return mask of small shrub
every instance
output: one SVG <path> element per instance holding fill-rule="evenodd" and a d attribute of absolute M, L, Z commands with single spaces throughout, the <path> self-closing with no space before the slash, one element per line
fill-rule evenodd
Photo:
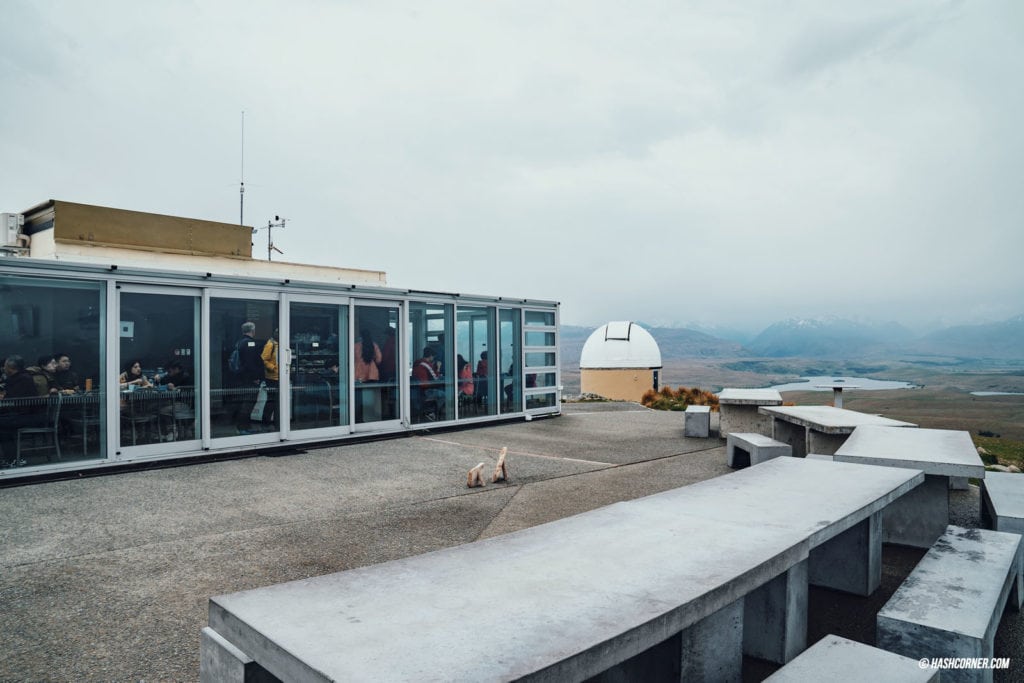
<path fill-rule="evenodd" d="M 695 387 L 691 388 L 679 387 L 676 391 L 667 385 L 658 391 L 648 390 L 641 398 L 642 405 L 652 409 L 660 410 L 681 411 L 690 405 L 709 405 L 713 411 L 718 411 L 718 398 L 714 393 Z"/>

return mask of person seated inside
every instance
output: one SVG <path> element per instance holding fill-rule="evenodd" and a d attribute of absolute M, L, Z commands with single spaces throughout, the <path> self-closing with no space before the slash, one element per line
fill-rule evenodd
<path fill-rule="evenodd" d="M 476 393 L 476 399 L 477 403 L 482 405 L 484 401 L 488 400 L 487 398 L 489 390 L 488 381 L 488 373 L 489 369 L 488 362 L 488 351 L 482 351 L 479 360 L 477 364 L 475 376 L 477 380 L 478 387 Z"/>
<path fill-rule="evenodd" d="M 180 362 L 176 361 L 172 361 L 168 366 L 166 372 L 154 376 L 153 380 L 155 384 L 165 386 L 170 390 L 185 388 L 193 385 L 192 378 Z"/>
<path fill-rule="evenodd" d="M 153 384 L 145 376 L 142 371 L 140 360 L 132 360 L 125 365 L 125 369 L 119 377 L 119 382 L 122 389 L 126 389 L 132 386 L 139 388 L 152 388 Z"/>
<path fill-rule="evenodd" d="M 57 360 L 51 355 L 46 355 L 38 358 L 37 365 L 26 369 L 27 373 L 31 376 L 35 384 L 37 396 L 46 396 L 59 393 L 60 390 L 56 380 Z"/>
<path fill-rule="evenodd" d="M 12 355 L 6 359 L 3 368 L 4 380 L 4 391 L 0 393 L 0 399 L 30 398 L 38 396 L 35 380 L 27 371 L 24 360 L 20 355 Z"/>
<path fill-rule="evenodd" d="M 424 402 L 429 399 L 436 400 L 439 414 L 444 414 L 444 394 L 442 377 L 437 370 L 436 354 L 433 348 L 429 346 L 424 348 L 422 357 L 414 363 L 412 374 L 413 380 L 419 384 Z"/>
<path fill-rule="evenodd" d="M 0 399 L 11 401 L 0 408 L 0 463 L 9 466 L 25 465 L 25 461 L 16 461 L 16 445 L 17 430 L 22 427 L 38 425 L 45 414 L 42 406 L 35 399 L 39 396 L 33 376 L 28 373 L 23 358 L 18 355 L 12 355 L 5 360 L 3 370 L 5 380 L 4 390 L 0 395 Z M 13 399 L 25 399 L 20 402 Z"/>
<path fill-rule="evenodd" d="M 65 353 L 59 352 L 54 355 L 57 361 L 57 369 L 55 375 L 56 382 L 60 390 L 64 393 L 71 394 L 81 390 L 79 379 L 76 373 L 71 370 L 71 360 L 69 355 Z"/>
<path fill-rule="evenodd" d="M 457 355 L 457 363 L 459 382 L 459 388 L 460 394 L 468 397 L 472 397 L 474 393 L 474 384 L 472 371 L 469 362 L 460 354 Z"/>

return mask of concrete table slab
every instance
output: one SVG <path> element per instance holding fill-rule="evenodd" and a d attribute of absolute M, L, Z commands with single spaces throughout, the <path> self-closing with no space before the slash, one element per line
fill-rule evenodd
<path fill-rule="evenodd" d="M 920 482 L 921 474 L 908 470 L 776 459 L 757 467 L 637 500 L 617 504 L 503 536 L 388 563 L 210 599 L 210 626 L 217 634 L 278 677 L 287 680 L 429 680 L 533 678 L 539 680 L 581 680 L 605 671 L 674 636 L 688 644 L 684 669 L 692 679 L 720 677 L 702 657 L 737 674 L 740 644 L 750 652 L 787 661 L 802 650 L 806 631 L 806 583 L 813 552 L 865 522 L 873 514 Z M 745 643 L 744 620 L 760 642 Z"/>
<path fill-rule="evenodd" d="M 763 406 L 758 409 L 760 413 L 772 419 L 772 438 L 791 444 L 794 457 L 804 457 L 807 453 L 833 454 L 857 427 L 867 425 L 899 427 L 917 427 L 914 424 L 870 414 L 827 406 Z"/>
<path fill-rule="evenodd" d="M 843 408 L 843 402 L 842 393 L 844 389 L 859 389 L 860 385 L 851 385 L 840 382 L 834 382 L 832 383 L 815 385 L 815 388 L 829 388 L 833 390 L 833 407 L 838 408 Z"/>
<path fill-rule="evenodd" d="M 908 470 L 893 479 L 884 474 L 886 468 L 789 458 L 775 458 L 751 468 L 661 494 L 678 498 L 678 514 L 747 523 L 772 528 L 788 526 L 808 535 L 811 544 L 809 576 L 811 584 L 868 596 L 878 587 L 881 577 L 881 522 L 884 510 L 926 480 L 922 473 Z M 853 513 L 858 502 L 871 501 Z"/>
<path fill-rule="evenodd" d="M 982 516 L 994 530 L 1024 534 L 1024 475 L 1018 473 L 1000 472 L 987 472 L 981 484 Z"/>
<path fill-rule="evenodd" d="M 782 406 L 783 400 L 780 393 L 773 389 L 755 389 L 725 388 L 719 394 L 720 426 L 720 435 L 723 439 L 729 432 L 755 432 L 770 436 L 771 420 L 757 412 L 760 406 Z"/>
<path fill-rule="evenodd" d="M 866 425 L 856 428 L 845 443 L 835 452 L 835 461 L 914 469 L 922 471 L 926 474 L 925 484 L 886 510 L 883 526 L 884 542 L 927 548 L 943 533 L 949 522 L 949 481 L 951 477 L 966 477 L 985 478 L 985 469 L 968 432 L 951 430 L 919 429 Z"/>

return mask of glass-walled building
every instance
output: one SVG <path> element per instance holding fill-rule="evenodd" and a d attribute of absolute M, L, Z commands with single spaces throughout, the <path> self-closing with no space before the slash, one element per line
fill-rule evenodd
<path fill-rule="evenodd" d="M 207 272 L 78 263 L 49 259 L 0 257 L 0 356 L 7 360 L 0 407 L 0 479 L 154 460 L 246 451 L 285 444 L 337 440 L 367 433 L 390 433 L 559 412 L 558 305 L 554 302 L 417 292 L 367 285 L 301 281 L 263 276 L 219 275 Z"/>

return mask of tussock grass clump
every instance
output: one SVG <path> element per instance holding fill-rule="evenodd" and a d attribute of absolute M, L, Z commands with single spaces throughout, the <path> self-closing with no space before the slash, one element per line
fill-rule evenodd
<path fill-rule="evenodd" d="M 641 399 L 641 404 L 649 408 L 660 410 L 683 411 L 690 405 L 708 405 L 714 411 L 718 411 L 718 398 L 714 393 L 695 387 L 689 388 L 681 386 L 675 390 L 666 385 L 656 392 L 652 389 L 645 392 Z"/>
<path fill-rule="evenodd" d="M 992 436 L 991 438 L 980 434 L 974 438 L 975 445 L 981 447 L 982 451 L 978 453 L 985 465 L 1014 465 L 1024 470 L 1024 441 L 1019 441 Z"/>

